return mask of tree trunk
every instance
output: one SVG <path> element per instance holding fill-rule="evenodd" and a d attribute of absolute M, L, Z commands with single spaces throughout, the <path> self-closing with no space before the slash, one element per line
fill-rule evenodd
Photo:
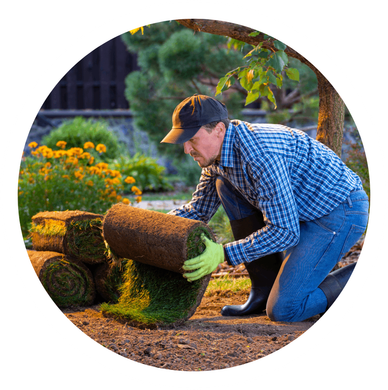
<path fill-rule="evenodd" d="M 319 102 L 319 109 L 317 133 L 316 139 L 324 144 L 334 151 L 340 158 L 341 156 L 345 110 L 345 105 L 343 101 L 336 91 L 325 77 L 319 72 L 317 75 L 318 80 Z"/>
<path fill-rule="evenodd" d="M 317 139 L 335 152 L 340 157 L 341 151 L 343 132 L 345 104 L 344 103 L 334 88 L 315 66 L 297 52 L 288 46 L 284 52 L 289 56 L 297 59 L 311 68 L 317 76 L 319 96 L 319 111 L 318 118 Z M 255 30 L 247 27 L 226 22 L 202 19 L 182 19 L 177 21 L 182 25 L 195 31 L 199 31 L 218 35 L 222 35 L 254 45 L 264 42 L 263 47 L 273 50 L 277 50 L 274 46 L 272 41 L 266 39 L 263 32 L 256 36 L 250 36 Z"/>

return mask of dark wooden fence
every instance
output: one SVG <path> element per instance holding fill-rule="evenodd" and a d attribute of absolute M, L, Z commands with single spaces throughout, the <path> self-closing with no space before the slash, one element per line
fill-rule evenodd
<path fill-rule="evenodd" d="M 104 110 L 127 109 L 129 106 L 124 94 L 125 85 L 124 81 L 126 76 L 134 70 L 138 69 L 137 64 L 136 56 L 128 52 L 120 37 L 116 37 L 97 48 L 82 59 L 62 78 L 49 95 L 42 106 L 42 110 Z"/>

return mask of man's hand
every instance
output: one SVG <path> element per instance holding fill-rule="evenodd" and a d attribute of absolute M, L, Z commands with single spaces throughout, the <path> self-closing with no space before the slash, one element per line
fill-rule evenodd
<path fill-rule="evenodd" d="M 196 257 L 185 261 L 182 268 L 186 271 L 189 271 L 196 270 L 182 275 L 190 282 L 202 278 L 202 277 L 211 273 L 215 270 L 220 263 L 224 262 L 224 251 L 222 245 L 214 242 L 209 239 L 202 233 L 201 238 L 204 242 L 206 246 L 205 250 L 203 253 Z"/>

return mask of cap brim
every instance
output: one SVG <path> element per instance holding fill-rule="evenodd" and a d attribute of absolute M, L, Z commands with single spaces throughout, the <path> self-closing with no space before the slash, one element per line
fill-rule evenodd
<path fill-rule="evenodd" d="M 173 128 L 160 143 L 182 144 L 190 140 L 198 131 L 201 127 L 201 126 L 197 127 L 188 129 L 177 128 Z"/>

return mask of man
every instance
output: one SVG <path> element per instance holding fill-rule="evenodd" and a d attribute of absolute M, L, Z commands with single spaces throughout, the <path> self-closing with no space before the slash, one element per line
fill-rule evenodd
<path fill-rule="evenodd" d="M 244 262 L 252 283 L 250 295 L 245 305 L 224 306 L 221 315 L 232 316 L 260 313 L 266 309 L 268 317 L 276 321 L 300 321 L 325 312 L 339 295 L 354 269 L 355 264 L 349 265 L 334 272 L 330 272 L 339 260 L 362 235 L 367 226 L 369 202 L 359 177 L 344 165 L 338 156 L 327 147 L 298 130 L 280 125 L 264 124 L 251 124 L 237 120 L 228 121 L 227 108 L 217 100 L 204 95 L 194 95 L 181 102 L 173 112 L 173 128 L 161 142 L 166 143 L 183 144 L 185 153 L 190 154 L 202 169 L 200 181 L 190 203 L 169 212 L 174 215 L 209 222 L 221 203 L 228 215 L 235 241 L 224 246 L 204 238 L 207 247 L 201 255 L 184 263 L 185 277 L 190 281 L 198 279 L 214 271 L 218 265 L 226 260 L 232 267 Z"/>

